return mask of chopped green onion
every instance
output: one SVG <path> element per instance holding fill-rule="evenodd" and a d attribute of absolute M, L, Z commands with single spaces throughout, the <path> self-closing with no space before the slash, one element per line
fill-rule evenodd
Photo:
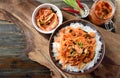
<path fill-rule="evenodd" d="M 84 43 L 80 42 L 77 44 L 81 47 L 79 48 L 83 48 L 83 44 Z"/>
<path fill-rule="evenodd" d="M 71 55 L 75 54 L 75 49 L 73 47 L 70 53 L 71 53 Z"/>

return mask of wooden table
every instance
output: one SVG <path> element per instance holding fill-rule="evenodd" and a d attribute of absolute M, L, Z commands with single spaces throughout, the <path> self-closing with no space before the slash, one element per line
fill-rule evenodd
<path fill-rule="evenodd" d="M 0 5 L 0 19 L 3 20 L 8 20 L 7 22 L 5 21 L 0 21 L 0 61 L 0 78 L 51 78 L 51 71 L 43 65 L 44 65 L 41 61 L 33 59 L 26 51 L 25 53 L 27 45 L 25 44 L 27 43 L 25 38 L 26 34 L 25 36 L 24 32 L 19 29 L 24 27 L 18 27 L 16 26 L 20 25 L 22 24 L 16 24 L 16 21 L 20 21 L 21 23 L 21 16 L 18 16 L 15 22 L 15 19 L 11 17 L 11 14 L 13 14 L 13 16 L 17 15 L 17 13 L 16 11 L 14 11 L 13 6 L 9 6 L 9 8 L 7 5 L 3 7 L 2 4 L 7 4 L 7 2 L 7 0 L 6 1 L 5 3 L 4 0 L 1 0 Z M 120 42 L 117 40 L 120 40 L 120 35 L 119 37 L 120 31 L 119 32 L 120 28 L 119 24 L 120 22 L 119 20 L 116 20 L 120 18 L 120 12 L 119 7 L 120 3 L 119 0 L 116 0 L 116 13 L 114 17 L 114 20 L 116 32 L 115 34 L 107 31 L 106 30 L 99 27 L 97 27 L 102 34 L 104 34 L 104 38 L 107 45 L 106 46 L 106 54 L 104 59 L 101 65 L 93 72 L 92 73 L 80 76 L 76 76 L 76 78 L 120 78 L 120 60 L 119 62 L 120 56 L 120 51 L 119 46 L 120 48 Z M 23 7 L 19 9 L 21 10 L 22 8 L 24 12 L 24 7 L 21 6 L 26 6 L 28 9 L 29 7 L 33 10 L 39 3 L 34 1 L 35 0 L 24 0 L 26 1 L 13 0 L 13 2 L 11 1 L 8 1 L 9 2 L 11 2 L 12 5 L 16 5 L 16 7 Z M 61 1 L 63 0 L 37 0 L 43 3 L 48 2 L 53 3 L 58 6 L 60 7 L 64 5 L 66 5 Z M 73 18 L 77 18 L 65 12 L 63 12 L 64 18 L 68 19 L 66 20 Z M 93 0 L 80 0 L 83 2 L 89 4 L 89 6 L 90 8 L 93 2 L 91 1 Z M 48 36 L 50 35 L 41 35 L 39 32 L 40 38 L 41 36 L 44 40 L 43 36 L 48 39 Z M 26 23 L 30 22 L 32 21 L 29 19 L 25 19 Z M 74 78 L 75 76 L 66 75 L 69 77 Z M 4 15 L 7 13 L 8 17 Z M 31 49 L 27 49 L 28 52 Z M 28 24 L 32 26 L 31 23 Z M 26 16 L 24 13 L 23 16 Z M 31 5 L 32 6 L 34 7 L 31 8 Z M 3 9 L 5 10 L 7 11 L 3 11 Z M 16 13 L 11 13 L 13 12 L 16 12 Z M 9 13 L 5 12 L 8 11 Z M 8 22 L 11 21 L 12 19 L 12 22 Z M 69 15 L 70 17 L 70 18 L 68 17 Z M 29 14 L 28 11 L 27 13 Z M 31 11 L 30 14 L 32 13 Z M 30 16 L 32 15 L 27 15 Z M 38 34 L 37 31 L 36 33 Z M 114 51 L 116 52 L 111 52 Z M 33 61 L 30 60 L 35 60 Z M 22 25 L 24 26 L 24 24 Z M 9 18 L 11 19 L 8 19 Z M 105 34 L 106 33 L 108 34 Z M 112 37 L 109 37 L 110 36 Z M 42 57 L 41 58 L 42 60 Z M 39 64 L 40 63 L 42 64 Z"/>

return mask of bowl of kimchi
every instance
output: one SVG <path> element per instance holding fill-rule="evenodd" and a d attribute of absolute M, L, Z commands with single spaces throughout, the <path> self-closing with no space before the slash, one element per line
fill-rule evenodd
<path fill-rule="evenodd" d="M 48 3 L 43 3 L 45 4 L 42 4 L 35 8 L 35 10 L 33 12 L 32 17 L 32 21 L 33 25 L 37 31 L 38 31 L 45 34 L 49 34 L 53 33 L 54 30 L 61 24 L 62 24 L 63 18 L 62 12 L 61 11 L 56 5 Z"/>
<path fill-rule="evenodd" d="M 57 67 L 63 71 L 68 73 L 71 74 L 83 74 L 88 73 L 96 69 L 99 65 L 103 59 L 105 52 L 105 46 L 104 41 L 101 34 L 95 27 L 93 24 L 87 21 L 80 19 L 78 20 L 70 20 L 65 22 L 58 27 L 51 36 L 50 38 L 49 45 L 49 52 L 51 59 L 56 66 Z"/>

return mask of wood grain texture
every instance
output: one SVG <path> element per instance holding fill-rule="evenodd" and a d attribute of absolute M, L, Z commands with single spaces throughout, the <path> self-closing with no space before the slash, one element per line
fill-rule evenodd
<path fill-rule="evenodd" d="M 44 35 L 37 32 L 33 27 L 31 21 L 31 16 L 33 11 L 36 6 L 40 4 L 40 3 L 33 0 L 1 0 L 0 5 L 0 11 L 3 16 L 1 18 L 12 21 L 13 22 L 23 31 L 26 37 L 27 44 L 26 49 L 26 50 L 28 53 L 28 57 L 32 60 L 37 62 L 49 68 L 53 73 L 52 77 L 55 78 L 61 78 L 63 75 L 63 77 L 74 78 L 95 78 L 93 77 L 100 78 L 119 78 L 118 73 L 120 70 L 120 66 L 119 68 L 120 63 L 119 58 L 120 60 L 120 54 L 119 56 L 120 48 L 119 50 L 120 44 L 118 41 L 120 40 L 120 36 L 116 34 L 109 32 L 101 28 L 96 26 L 96 27 L 103 35 L 104 41 L 105 39 L 106 49 L 106 54 L 104 59 L 101 65 L 93 72 L 92 73 L 80 76 L 69 75 L 69 74 L 64 73 L 57 69 L 51 61 L 48 52 L 48 43 L 49 35 Z M 67 20 L 71 19 L 76 18 L 76 17 L 67 13 L 63 11 L 64 18 L 66 18 Z M 25 66 L 23 62 L 20 63 L 20 64 L 23 63 L 23 69 L 27 64 Z M 9 65 L 6 65 L 6 67 L 8 66 L 9 68 Z M 10 4 L 7 6 L 5 5 Z M 16 57 L 14 60 L 17 59 Z M 32 68 L 32 67 L 33 66 L 29 67 Z M 16 77 L 18 77 L 17 74 Z M 113 38 L 110 37 L 112 36 Z M 18 66 L 19 67 L 19 63 Z M 28 74 L 27 76 L 29 76 Z M 25 77 L 24 75 L 23 77 Z M 35 77 L 37 77 L 36 75 Z M 49 78 L 49 76 L 47 77 Z M 11 78 L 13 78 L 12 76 Z M 9 7 L 11 8 L 8 8 Z M 18 8 L 20 9 L 17 9 Z M 110 72 L 111 71 L 113 72 Z"/>
<path fill-rule="evenodd" d="M 5 2 L 3 1 L 5 0 L 1 1 L 0 6 L 1 4 L 0 8 L 4 9 L 3 13 L 8 16 L 7 19 L 9 19 L 21 28 L 26 36 L 27 43 L 26 50 L 26 51 L 30 53 L 28 54 L 30 59 L 32 59 L 32 60 L 42 64 L 43 65 L 47 67 L 53 71 L 54 73 L 53 78 L 61 78 L 61 74 L 58 71 L 58 69 L 57 71 L 55 66 L 54 66 L 49 58 L 48 49 L 48 39 L 47 39 L 41 34 L 40 36 L 39 34 L 33 27 L 31 21 L 31 16 L 34 9 L 36 5 L 33 4 L 35 3 L 31 1 L 33 0 L 29 1 L 31 0 L 20 1 L 22 0 L 12 0 L 10 1 L 6 0 Z M 8 8 L 4 7 L 8 4 L 7 3 L 11 4 L 7 7 L 11 7 L 12 8 Z M 17 9 L 18 8 L 20 9 Z M 29 10 L 31 11 L 28 11 Z M 41 47 L 43 48 L 40 48 Z"/>
<path fill-rule="evenodd" d="M 50 73 L 47 68 L 43 67 L 44 66 L 37 64 L 39 63 L 35 63 L 29 60 L 30 59 L 24 60 L 19 57 L 11 56 L 7 57 L 9 56 L 2 56 L 0 57 L 5 59 L 1 59 L 4 61 L 0 61 L 1 62 L 3 63 L 0 63 L 0 77 L 3 78 L 7 78 L 12 77 L 10 78 L 14 77 L 12 78 L 16 77 L 15 78 L 19 77 L 23 77 L 23 78 L 28 76 L 29 77 L 33 77 L 38 75 L 40 78 L 42 78 L 43 74 L 45 77 L 45 78 L 49 78 L 50 77 Z M 47 75 L 44 75 L 45 74 Z"/>
<path fill-rule="evenodd" d="M 6 20 L 4 14 L 0 12 L 0 20 Z"/>
<path fill-rule="evenodd" d="M 120 22 L 119 17 L 120 19 L 120 0 L 115 0 L 116 2 L 116 9 L 114 18 L 115 22 L 114 20 L 115 24 L 116 33 L 119 34 L 120 34 L 120 25 L 119 27 Z"/>
<path fill-rule="evenodd" d="M 40 78 L 50 78 L 50 73 L 49 69 L 48 69 L 45 67 L 35 62 L 33 62 L 26 56 L 24 51 L 26 46 L 25 36 L 23 32 L 14 24 L 9 22 L 1 21 L 0 22 L 0 78 L 29 78 L 27 77 L 35 78 L 39 77 Z"/>

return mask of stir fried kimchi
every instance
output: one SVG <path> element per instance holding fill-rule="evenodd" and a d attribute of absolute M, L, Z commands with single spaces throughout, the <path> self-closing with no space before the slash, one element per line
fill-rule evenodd
<path fill-rule="evenodd" d="M 68 27 L 63 28 L 60 30 L 59 31 L 54 40 L 54 42 L 56 42 L 60 44 L 60 48 L 57 49 L 57 51 L 59 54 L 56 58 L 55 56 L 56 60 L 62 61 L 62 67 L 65 68 L 66 68 L 66 67 L 68 64 L 72 66 L 76 66 L 80 69 L 82 68 L 94 58 L 96 45 L 95 32 L 91 32 L 89 33 L 83 30 L 79 27 L 75 28 L 70 26 L 66 26 Z"/>
<path fill-rule="evenodd" d="M 36 23 L 38 27 L 45 31 L 49 31 L 55 28 L 58 24 L 58 18 L 56 12 L 51 8 L 41 8 L 38 13 L 36 17 Z"/>

